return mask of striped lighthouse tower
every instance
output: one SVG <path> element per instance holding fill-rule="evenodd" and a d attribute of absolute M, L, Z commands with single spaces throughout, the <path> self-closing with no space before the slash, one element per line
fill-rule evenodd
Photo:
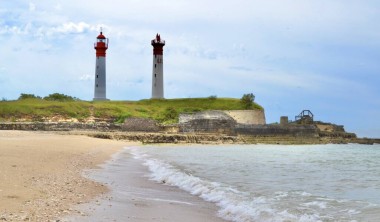
<path fill-rule="evenodd" d="M 102 29 L 100 33 L 97 37 L 97 41 L 94 45 L 94 47 L 96 51 L 96 59 L 95 78 L 94 99 L 92 100 L 107 100 L 106 95 L 106 51 L 108 48 L 108 39 L 103 35 L 102 31 Z"/>
<path fill-rule="evenodd" d="M 152 99 L 159 99 L 164 98 L 163 79 L 163 46 L 165 45 L 165 41 L 161 39 L 159 34 L 157 34 L 155 40 L 154 38 L 151 42 L 152 47 L 153 45 L 153 60 L 152 81 Z"/>

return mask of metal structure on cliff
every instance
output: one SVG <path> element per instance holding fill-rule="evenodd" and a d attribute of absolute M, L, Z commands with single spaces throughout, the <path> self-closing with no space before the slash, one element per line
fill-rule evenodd
<path fill-rule="evenodd" d="M 295 121 L 300 123 L 303 124 L 312 124 L 314 120 L 313 119 L 314 115 L 313 114 L 310 110 L 303 110 L 299 115 L 295 116 Z"/>
<path fill-rule="evenodd" d="M 94 101 L 97 100 L 108 100 L 106 97 L 106 51 L 108 48 L 108 38 L 106 38 L 103 34 L 101 29 L 99 36 L 98 34 L 97 38 L 97 42 L 93 45 L 96 51 L 96 62 L 95 75 L 94 96 Z"/>

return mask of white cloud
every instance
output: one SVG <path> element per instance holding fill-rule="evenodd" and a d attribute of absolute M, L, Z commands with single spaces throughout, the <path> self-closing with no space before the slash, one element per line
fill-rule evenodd
<path fill-rule="evenodd" d="M 73 22 L 68 22 L 56 27 L 51 28 L 48 32 L 64 34 L 73 34 L 87 32 L 85 31 L 91 30 L 91 25 L 88 24 L 84 22 L 75 23 Z"/>
<path fill-rule="evenodd" d="M 54 8 L 54 9 L 58 11 L 62 10 L 62 5 L 59 3 L 55 5 Z"/>
<path fill-rule="evenodd" d="M 30 2 L 29 5 L 29 11 L 31 11 L 32 12 L 36 10 L 36 5 L 34 3 Z"/>
<path fill-rule="evenodd" d="M 11 26 L 6 25 L 0 28 L 0 35 L 7 34 L 18 36 L 28 36 L 28 41 L 33 41 L 33 38 L 29 37 L 35 37 L 39 38 L 50 37 L 66 36 L 68 34 L 84 34 L 91 31 L 99 31 L 100 27 L 107 28 L 109 27 L 107 25 L 97 24 L 89 24 L 85 22 L 77 22 L 79 23 L 72 22 L 68 22 L 61 24 L 57 24 L 53 26 L 49 25 L 41 24 L 40 25 L 31 23 L 30 22 L 25 24 L 19 24 Z"/>
<path fill-rule="evenodd" d="M 85 74 L 79 77 L 80 82 L 81 81 L 87 81 L 94 80 L 94 76 L 92 75 Z"/>

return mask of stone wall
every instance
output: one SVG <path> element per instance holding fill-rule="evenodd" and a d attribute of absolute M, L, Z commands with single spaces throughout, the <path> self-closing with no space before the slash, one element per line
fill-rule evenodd
<path fill-rule="evenodd" d="M 0 123 L 0 130 L 15 130 L 38 131 L 62 131 L 79 130 L 83 130 L 106 131 L 119 131 L 121 130 L 121 126 L 116 124 L 102 123 L 91 124 L 81 123 L 66 123 L 62 122 L 56 123 L 36 122 L 24 123 L 10 122 L 8 123 Z"/>
<path fill-rule="evenodd" d="M 142 132 L 158 132 L 162 130 L 155 120 L 150 119 L 138 118 L 127 118 L 124 123 L 121 127 L 121 128 L 123 131 Z"/>
<path fill-rule="evenodd" d="M 205 111 L 203 112 L 199 112 L 192 114 L 180 114 L 179 119 L 179 132 L 188 133 L 212 133 L 233 134 L 234 132 L 234 128 L 237 122 L 231 117 L 222 111 Z"/>
<path fill-rule="evenodd" d="M 146 133 L 136 132 L 132 133 L 128 132 L 121 132 L 117 133 L 113 132 L 112 133 L 108 132 L 92 132 L 87 135 L 98 138 L 109 139 L 124 140 L 135 141 L 139 141 L 143 143 L 197 143 L 206 144 L 235 143 L 240 142 L 238 137 L 225 135 L 207 134 L 177 134 L 155 133 Z"/>
<path fill-rule="evenodd" d="M 100 123 L 68 123 L 60 122 L 56 123 L 46 122 L 41 122 L 17 123 L 19 122 L 0 123 L 0 130 L 15 130 L 38 131 L 65 131 L 78 130 L 101 131 L 105 132 L 112 131 L 119 131 L 140 132 L 138 131 L 147 132 L 159 132 L 163 129 L 153 120 L 138 118 L 131 118 L 126 120 L 124 124 Z"/>
<path fill-rule="evenodd" d="M 288 116 L 281 116 L 280 119 L 280 124 L 283 125 L 287 125 L 289 122 Z"/>
<path fill-rule="evenodd" d="M 179 132 L 188 133 L 221 133 L 231 135 L 261 136 L 282 136 L 305 137 L 318 137 L 319 129 L 313 125 L 264 125 L 265 121 L 264 111 L 248 110 L 249 111 L 241 110 L 236 111 L 208 111 L 191 114 L 180 114 L 179 121 Z"/>
<path fill-rule="evenodd" d="M 179 116 L 179 124 L 181 124 L 189 122 L 193 120 L 199 120 L 203 119 L 214 120 L 231 120 L 232 118 L 228 115 L 223 112 L 225 111 L 217 111 L 213 110 L 215 111 L 205 111 L 193 113 L 180 113 Z"/>
<path fill-rule="evenodd" d="M 314 124 L 318 127 L 320 131 L 325 132 L 345 132 L 344 127 L 343 125 L 338 125 L 330 123 L 326 123 L 318 121 L 315 121 Z"/>
<path fill-rule="evenodd" d="M 239 135 L 262 136 L 284 136 L 305 137 L 319 137 L 319 132 L 318 128 L 313 125 L 256 125 L 238 124 L 235 129 L 235 133 Z"/>
<path fill-rule="evenodd" d="M 257 124 L 262 125 L 266 124 L 265 114 L 264 110 L 231 110 L 227 111 L 222 111 L 233 118 L 237 123 L 242 124 Z"/>
<path fill-rule="evenodd" d="M 139 121 L 135 121 L 129 128 L 118 124 L 98 123 L 94 124 L 78 123 L 10 123 L 0 123 L 0 130 L 16 130 L 39 131 L 72 131 L 67 134 L 78 133 L 81 135 L 93 135 L 96 137 L 108 139 L 119 139 L 134 140 L 148 143 L 165 142 L 170 143 L 174 142 L 205 143 L 231 143 L 245 143 L 254 144 L 258 143 L 273 144 L 316 144 L 339 143 L 358 143 L 369 144 L 380 143 L 380 139 L 357 138 L 355 134 L 351 133 L 341 132 L 342 128 L 339 125 L 336 132 L 322 131 L 315 125 L 298 125 L 294 124 L 282 125 L 258 125 L 238 124 L 231 117 L 223 119 L 190 119 L 185 123 L 166 126 L 160 126 L 161 131 L 158 133 L 145 131 L 146 127 L 143 132 L 137 132 L 134 124 L 138 124 Z"/>

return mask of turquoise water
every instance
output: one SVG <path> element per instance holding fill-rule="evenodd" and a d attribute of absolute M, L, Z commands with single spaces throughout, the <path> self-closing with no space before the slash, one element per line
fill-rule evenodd
<path fill-rule="evenodd" d="M 149 167 L 151 179 L 166 185 L 176 186 L 207 201 L 215 203 L 219 209 L 218 216 L 231 221 L 380 221 L 380 145 L 366 146 L 368 145 L 343 145 L 282 146 L 278 145 L 235 145 L 163 146 L 148 146 L 128 149 L 131 153 L 145 165 Z"/>

